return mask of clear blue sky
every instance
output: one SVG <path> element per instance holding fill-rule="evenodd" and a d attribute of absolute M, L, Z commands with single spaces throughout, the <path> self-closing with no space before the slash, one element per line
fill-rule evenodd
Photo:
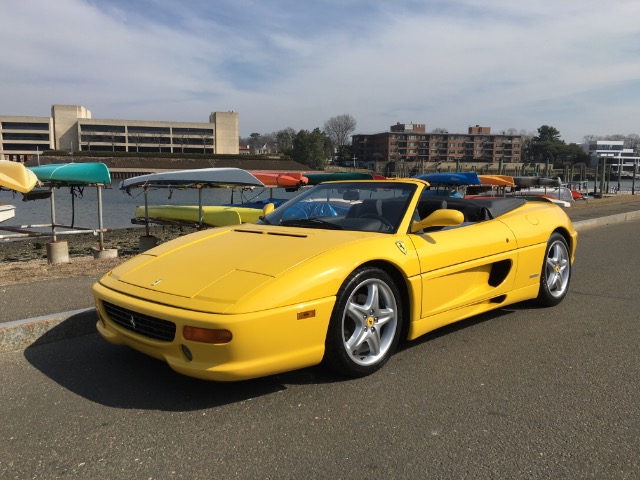
<path fill-rule="evenodd" d="M 394 1 L 352 0 L 0 0 L 0 115 L 49 115 L 51 104 L 80 104 L 90 109 L 94 118 L 207 122 L 210 111 L 239 111 L 241 135 L 272 132 L 290 126 L 296 130 L 322 127 L 328 118 L 347 113 L 357 120 L 356 133 L 382 132 L 397 122 L 426 123 L 428 132 L 436 127 L 465 134 L 469 125 L 491 126 L 494 132 L 510 128 L 534 132 L 543 124 L 556 127 L 566 142 L 581 142 L 584 135 L 640 134 L 640 0 L 398 0 Z"/>

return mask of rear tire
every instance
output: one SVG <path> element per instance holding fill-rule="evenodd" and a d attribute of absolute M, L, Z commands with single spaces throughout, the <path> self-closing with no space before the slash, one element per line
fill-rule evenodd
<path fill-rule="evenodd" d="M 339 290 L 330 321 L 325 344 L 324 363 L 337 372 L 352 377 L 361 377 L 374 373 L 386 363 L 395 350 L 402 330 L 402 303 L 399 291 L 392 278 L 381 269 L 372 267 L 363 267 L 349 275 Z"/>
<path fill-rule="evenodd" d="M 558 233 L 553 233 L 549 238 L 542 267 L 539 292 L 536 302 L 539 306 L 547 307 L 554 306 L 560 303 L 564 299 L 567 294 L 571 275 L 571 262 L 568 244 L 564 237 Z"/>

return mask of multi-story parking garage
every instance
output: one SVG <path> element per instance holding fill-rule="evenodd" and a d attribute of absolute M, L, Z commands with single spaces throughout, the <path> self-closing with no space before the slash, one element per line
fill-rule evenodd
<path fill-rule="evenodd" d="M 48 150 L 61 150 L 73 153 L 91 151 L 143 153 L 147 152 L 221 154 L 239 154 L 239 139 L 238 112 L 212 112 L 207 123 L 128 120 L 110 120 L 92 119 L 90 111 L 83 106 L 69 105 L 52 105 L 50 117 L 20 116 L 0 116 L 0 159 L 25 160 Z"/>

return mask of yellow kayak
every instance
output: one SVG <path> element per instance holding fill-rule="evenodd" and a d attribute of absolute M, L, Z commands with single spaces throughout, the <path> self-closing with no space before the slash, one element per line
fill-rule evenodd
<path fill-rule="evenodd" d="M 259 209 L 233 206 L 202 206 L 203 224 L 211 226 L 219 226 L 236 225 L 242 223 L 252 223 L 258 220 L 263 214 L 263 210 Z M 148 207 L 148 216 L 150 220 L 180 221 L 184 222 L 199 223 L 199 208 L 195 205 L 156 205 Z M 135 210 L 135 215 L 137 219 L 145 219 L 145 206 L 137 206 Z"/>
<path fill-rule="evenodd" d="M 33 172 L 26 168 L 25 168 L 23 164 L 6 160 L 0 160 L 0 187 L 17 191 L 21 193 L 27 193 L 32 190 L 38 181 L 37 177 Z"/>

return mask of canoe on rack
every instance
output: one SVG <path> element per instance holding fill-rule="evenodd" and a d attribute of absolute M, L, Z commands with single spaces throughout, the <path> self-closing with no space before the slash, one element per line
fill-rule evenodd
<path fill-rule="evenodd" d="M 245 170 L 237 168 L 207 168 L 203 169 L 195 169 L 168 171 L 142 175 L 123 180 L 120 185 L 120 189 L 127 190 L 137 187 L 165 188 L 230 187 L 264 187 L 264 184 L 252 174 Z"/>
<path fill-rule="evenodd" d="M 480 185 L 481 182 L 478 176 L 475 172 L 456 172 L 452 173 L 438 173 L 420 174 L 413 177 L 427 181 L 431 186 L 449 186 L 454 187 L 459 186 Z"/>
<path fill-rule="evenodd" d="M 104 163 L 96 162 L 90 162 L 86 163 L 51 164 L 34 167 L 29 168 L 36 176 L 41 183 L 51 185 L 79 186 L 86 185 L 109 185 L 111 181 L 110 173 L 107 167 Z"/>
<path fill-rule="evenodd" d="M 201 214 L 199 207 L 194 205 L 154 205 L 147 207 L 148 211 L 148 220 L 181 223 L 198 224 L 217 227 L 218 226 L 236 225 L 243 223 L 252 223 L 258 220 L 263 214 L 263 209 L 248 208 L 233 206 L 202 206 Z M 135 210 L 136 219 L 142 222 L 147 218 L 145 215 L 145 206 L 137 206 Z M 202 223 L 200 223 L 200 215 L 202 215 Z"/>
<path fill-rule="evenodd" d="M 32 190 L 38 182 L 38 177 L 21 163 L 5 160 L 0 160 L 0 188 L 3 188 L 16 191 L 24 194 Z"/>
<path fill-rule="evenodd" d="M 331 172 L 329 173 L 304 173 L 304 175 L 308 180 L 308 185 L 310 186 L 329 181 L 352 180 L 369 180 L 373 179 L 373 175 L 369 173 L 359 172 Z"/>
<path fill-rule="evenodd" d="M 515 184 L 513 176 L 503 175 L 478 175 L 482 185 L 486 185 L 499 187 L 514 186 Z"/>
<path fill-rule="evenodd" d="M 250 173 L 262 182 L 266 187 L 275 188 L 300 188 L 306 186 L 309 179 L 300 172 L 274 172 L 252 171 Z"/>

